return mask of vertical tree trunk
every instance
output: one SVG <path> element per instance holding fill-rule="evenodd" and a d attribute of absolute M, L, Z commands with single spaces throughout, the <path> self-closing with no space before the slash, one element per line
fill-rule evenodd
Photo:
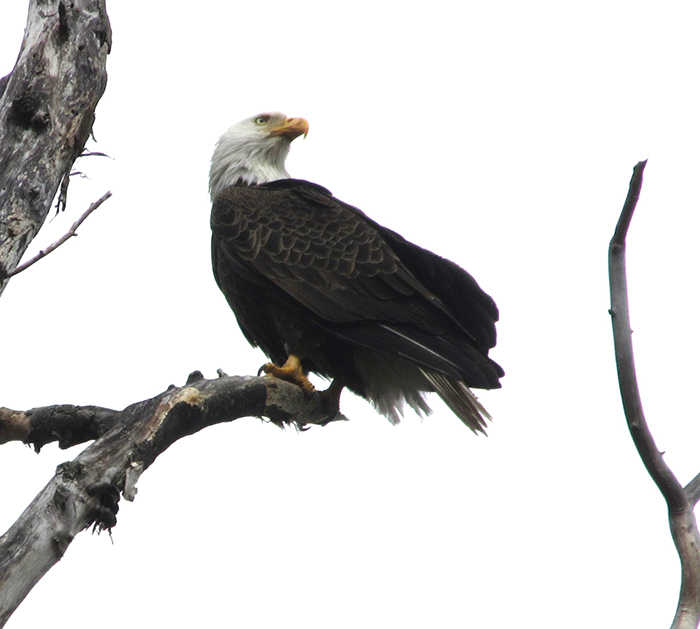
<path fill-rule="evenodd" d="M 66 182 L 74 161 L 82 151 L 92 129 L 96 106 L 106 87 L 106 61 L 111 45 L 111 31 L 104 0 L 30 0 L 27 27 L 17 62 L 11 74 L 0 82 L 0 296 L 8 280 L 5 274 L 16 267 L 27 247 L 45 221 L 62 180 Z"/>

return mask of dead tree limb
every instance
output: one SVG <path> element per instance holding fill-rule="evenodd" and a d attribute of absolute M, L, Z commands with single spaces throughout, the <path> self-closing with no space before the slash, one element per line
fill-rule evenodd
<path fill-rule="evenodd" d="M 618 377 L 624 411 L 632 438 L 645 467 L 667 502 L 672 537 L 680 557 L 682 574 L 679 602 L 671 629 L 696 629 L 700 620 L 700 537 L 693 509 L 700 495 L 700 481 L 697 476 L 685 489 L 680 483 L 657 448 L 645 418 L 636 376 L 629 311 L 626 266 L 626 237 L 640 193 L 645 161 L 635 166 L 627 197 L 609 248 L 609 276 L 611 296 L 611 311 Z"/>
<path fill-rule="evenodd" d="M 215 380 L 206 380 L 200 376 L 190 379 L 185 387 L 171 388 L 154 398 L 133 404 L 120 412 L 94 407 L 59 406 L 25 412 L 2 409 L 0 413 L 0 430 L 11 425 L 13 437 L 39 447 L 52 439 L 67 446 L 101 436 L 72 461 L 59 467 L 54 477 L 7 532 L 0 539 L 0 627 L 2 627 L 31 589 L 54 564 L 59 561 L 76 535 L 87 528 L 109 529 L 115 525 L 120 495 L 133 501 L 139 476 L 175 441 L 209 426 L 247 416 L 267 417 L 277 425 L 293 424 L 300 428 L 345 419 L 339 412 L 329 415 L 319 396 L 306 397 L 298 386 L 267 377 L 222 377 Z"/>
<path fill-rule="evenodd" d="M 106 61 L 111 45 L 111 31 L 104 0 L 31 0 L 23 43 L 14 70 L 3 82 L 0 100 L 0 295 L 8 280 L 8 274 L 16 267 L 29 244 L 45 221 L 61 182 L 69 177 L 72 165 L 83 149 L 93 125 L 96 106 L 106 87 Z"/>

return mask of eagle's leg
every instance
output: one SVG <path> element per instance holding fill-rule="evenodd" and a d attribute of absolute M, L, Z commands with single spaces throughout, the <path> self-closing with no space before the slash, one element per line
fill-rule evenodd
<path fill-rule="evenodd" d="M 300 387 L 308 395 L 315 393 L 315 388 L 304 373 L 302 369 L 300 357 L 290 354 L 284 365 L 280 367 L 272 363 L 266 363 L 261 367 L 260 372 L 264 372 L 266 375 L 288 381 Z"/>

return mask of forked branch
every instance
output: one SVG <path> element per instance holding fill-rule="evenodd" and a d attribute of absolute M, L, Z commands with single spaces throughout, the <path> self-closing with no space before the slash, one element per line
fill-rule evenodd
<path fill-rule="evenodd" d="M 139 476 L 175 441 L 211 425 L 247 416 L 266 417 L 278 425 L 293 424 L 300 428 L 345 419 L 341 414 L 327 408 L 319 395 L 308 397 L 296 385 L 266 377 L 221 377 L 215 380 L 206 380 L 196 371 L 184 387 L 172 387 L 154 398 L 133 404 L 120 412 L 97 407 L 55 406 L 25 411 L 0 410 L 0 442 L 18 440 L 40 447 L 51 440 L 64 447 L 96 438 L 76 459 L 59 467 L 55 476 L 14 524 L 0 539 L 0 628 L 5 623 L 30 590 L 61 557 L 76 535 L 89 526 L 107 530 L 115 525 L 120 496 L 133 501 Z"/>
<path fill-rule="evenodd" d="M 672 536 L 680 557 L 682 572 L 680 597 L 672 629 L 696 629 L 700 620 L 700 537 L 693 509 L 700 495 L 697 477 L 684 489 L 659 452 L 644 416 L 635 368 L 629 310 L 626 268 L 626 237 L 639 197 L 646 160 L 635 165 L 627 197 L 609 248 L 609 276 L 611 295 L 611 313 L 619 385 L 626 419 L 633 441 L 648 472 L 658 487 L 667 503 Z"/>

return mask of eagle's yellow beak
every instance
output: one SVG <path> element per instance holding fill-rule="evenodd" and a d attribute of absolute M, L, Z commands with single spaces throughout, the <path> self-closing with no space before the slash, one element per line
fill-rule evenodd
<path fill-rule="evenodd" d="M 290 141 L 303 134 L 305 138 L 309 130 L 309 123 L 303 118 L 296 117 L 298 118 L 286 118 L 284 122 L 270 131 L 270 137 L 283 136 L 287 137 Z"/>

